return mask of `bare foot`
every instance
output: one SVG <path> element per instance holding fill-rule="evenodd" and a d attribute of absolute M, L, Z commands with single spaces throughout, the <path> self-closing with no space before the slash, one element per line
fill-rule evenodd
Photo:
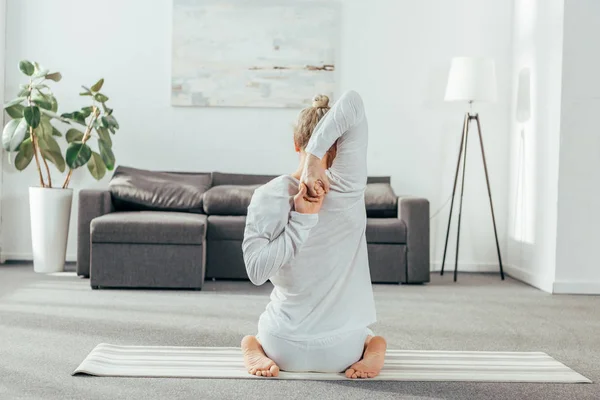
<path fill-rule="evenodd" d="M 268 377 L 277 377 L 279 373 L 279 367 L 270 359 L 266 355 L 261 345 L 255 336 L 245 336 L 241 342 L 241 346 L 244 358 L 244 362 L 248 372 L 252 375 Z"/>
<path fill-rule="evenodd" d="M 369 336 L 365 343 L 365 350 L 362 359 L 346 370 L 345 374 L 347 378 L 357 379 L 358 378 L 373 378 L 379 374 L 384 364 L 385 354 L 387 345 L 385 339 L 380 336 L 374 336 L 376 337 Z"/>

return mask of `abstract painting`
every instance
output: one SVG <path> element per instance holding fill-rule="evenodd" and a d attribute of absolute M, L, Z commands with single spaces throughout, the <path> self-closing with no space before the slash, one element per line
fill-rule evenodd
<path fill-rule="evenodd" d="M 339 9 L 335 3 L 311 1 L 267 0 L 173 0 L 172 99 L 173 106 L 268 107 L 302 108 L 310 104 L 313 96 L 319 92 L 331 96 L 334 90 L 335 62 L 335 48 L 339 40 L 338 25 Z"/>

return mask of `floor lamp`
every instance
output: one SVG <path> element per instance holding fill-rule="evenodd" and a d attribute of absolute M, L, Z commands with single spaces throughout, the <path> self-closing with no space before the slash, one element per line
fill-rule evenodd
<path fill-rule="evenodd" d="M 476 122 L 486 180 L 499 264 L 501 278 L 504 280 L 504 275 L 495 218 L 487 165 L 482 136 L 480 119 L 478 113 L 472 113 L 472 102 L 492 102 L 496 100 L 496 86 L 495 65 L 493 60 L 484 58 L 457 57 L 452 60 L 445 97 L 445 101 L 459 101 L 468 103 L 470 107 L 464 117 L 461 141 L 455 175 L 442 264 L 441 275 L 443 275 L 446 257 L 456 191 L 460 168 L 462 163 L 462 176 L 456 246 L 454 277 L 455 282 L 457 278 L 457 272 L 459 251 L 462 205 L 464 189 L 469 129 L 472 121 Z"/>

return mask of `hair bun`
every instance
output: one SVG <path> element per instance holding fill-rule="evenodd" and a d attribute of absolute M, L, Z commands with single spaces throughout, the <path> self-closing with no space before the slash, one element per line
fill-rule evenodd
<path fill-rule="evenodd" d="M 316 95 L 313 99 L 312 107 L 317 108 L 328 108 L 329 106 L 329 100 L 328 96 L 320 94 L 321 95 Z"/>

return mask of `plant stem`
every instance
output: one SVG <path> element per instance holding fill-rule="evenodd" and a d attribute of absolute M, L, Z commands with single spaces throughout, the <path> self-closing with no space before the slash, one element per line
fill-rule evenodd
<path fill-rule="evenodd" d="M 97 108 L 94 104 L 92 113 L 92 117 L 88 123 L 86 130 L 82 139 L 82 144 L 85 144 L 90 137 L 94 122 L 96 121 L 100 113 L 98 108 Z M 63 185 L 62 188 L 65 189 L 68 187 L 73 171 L 72 169 L 69 169 L 67 176 Z"/>
<path fill-rule="evenodd" d="M 42 153 L 42 157 L 41 157 L 46 169 L 48 180 L 48 187 L 52 188 L 52 181 L 50 172 L 48 164 L 45 158 Z"/>
<path fill-rule="evenodd" d="M 43 188 L 47 187 L 44 180 L 42 173 L 38 155 L 38 151 L 39 145 L 38 147 L 37 139 L 35 135 L 32 127 L 29 127 L 29 132 L 36 163 L 39 176 L 40 182 L 41 187 Z M 30 80 L 29 93 L 27 97 L 27 101 L 29 106 L 31 106 L 32 80 L 31 78 Z M 49 170 L 47 170 L 49 180 L 51 179 Z M 47 164 L 46 167 L 47 169 Z"/>
<path fill-rule="evenodd" d="M 37 166 L 37 169 L 39 174 L 40 184 L 42 188 L 46 187 L 42 173 L 40 164 L 38 156 L 38 147 L 36 138 L 34 134 L 33 133 L 33 128 L 30 127 L 30 136 L 32 143 L 33 150 Z"/>

